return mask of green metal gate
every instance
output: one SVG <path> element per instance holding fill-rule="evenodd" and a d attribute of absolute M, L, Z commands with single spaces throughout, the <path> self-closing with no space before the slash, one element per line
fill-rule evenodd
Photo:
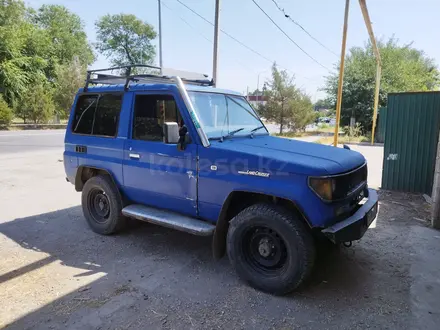
<path fill-rule="evenodd" d="M 397 93 L 389 94 L 386 114 L 383 168 L 382 179 L 382 189 L 424 193 L 431 195 L 434 172 L 437 145 L 440 126 L 440 92 L 416 92 L 412 93 Z"/>

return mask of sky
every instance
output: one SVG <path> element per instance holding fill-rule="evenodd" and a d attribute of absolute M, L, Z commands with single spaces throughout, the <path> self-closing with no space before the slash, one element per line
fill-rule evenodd
<path fill-rule="evenodd" d="M 247 89 L 254 90 L 259 82 L 259 88 L 270 78 L 270 68 L 274 61 L 283 69 L 294 75 L 296 85 L 309 94 L 313 101 L 326 96 L 320 89 L 325 83 L 325 77 L 334 71 L 340 55 L 345 0 L 276 0 L 280 7 L 327 48 L 323 47 L 285 17 L 277 8 L 272 0 L 255 0 L 289 36 L 295 43 L 314 58 L 319 64 L 307 56 L 274 25 L 251 0 L 221 0 L 220 21 L 220 28 L 263 56 L 262 57 L 242 46 L 224 34 L 220 32 L 217 86 L 246 93 Z M 422 50 L 440 65 L 440 44 L 438 35 L 440 30 L 440 0 L 366 0 L 376 38 L 388 38 L 394 36 L 403 44 L 413 43 L 413 47 Z M 162 0 L 162 22 L 163 66 L 181 70 L 205 73 L 212 75 L 213 41 L 214 30 L 212 26 L 195 15 L 175 0 Z M 107 14 L 127 13 L 133 14 L 152 25 L 158 30 L 158 0 L 26 0 L 27 5 L 37 8 L 44 4 L 61 4 L 81 17 L 90 42 L 96 42 L 95 21 L 100 17 Z M 354 46 L 363 46 L 368 39 L 368 35 L 358 1 L 351 0 L 348 25 L 347 49 Z M 210 21 L 214 21 L 215 0 L 180 0 Z M 91 68 L 109 67 L 108 59 L 98 54 L 97 60 Z M 158 39 L 154 41 L 158 51 Z"/>

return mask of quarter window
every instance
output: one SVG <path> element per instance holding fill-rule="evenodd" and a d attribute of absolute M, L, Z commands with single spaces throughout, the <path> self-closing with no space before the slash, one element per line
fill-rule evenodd
<path fill-rule="evenodd" d="M 75 111 L 75 115 L 73 123 L 73 132 L 80 134 L 100 136 L 115 137 L 117 133 L 117 129 L 122 103 L 122 94 L 104 94 L 100 95 L 83 95 L 79 97 Z"/>

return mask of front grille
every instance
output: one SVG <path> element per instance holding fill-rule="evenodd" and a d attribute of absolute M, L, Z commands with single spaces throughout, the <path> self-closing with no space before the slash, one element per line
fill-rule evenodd
<path fill-rule="evenodd" d="M 333 193 L 333 200 L 340 200 L 345 198 L 365 185 L 367 181 L 367 176 L 368 172 L 366 163 L 360 167 L 352 171 L 345 173 L 347 174 L 342 174 L 335 177 L 335 189 Z"/>

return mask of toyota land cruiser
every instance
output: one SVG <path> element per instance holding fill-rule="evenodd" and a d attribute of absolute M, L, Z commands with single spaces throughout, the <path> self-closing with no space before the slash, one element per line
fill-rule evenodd
<path fill-rule="evenodd" d="M 240 277 L 254 287 L 275 294 L 284 294 L 294 290 L 307 278 L 314 264 L 317 240 L 325 239 L 333 244 L 349 242 L 360 239 L 376 216 L 378 209 L 377 191 L 367 188 L 367 166 L 365 158 L 359 153 L 345 149 L 271 136 L 258 115 L 241 94 L 212 87 L 212 82 L 204 75 L 166 72 L 166 69 L 137 65 L 89 71 L 84 88 L 80 89 L 73 104 L 65 137 L 64 165 L 67 178 L 82 195 L 82 207 L 85 218 L 93 231 L 107 236 L 123 229 L 128 217 L 145 221 L 197 235 L 212 236 L 213 257 L 220 258 L 227 252 L 231 263 Z M 137 74 L 131 73 L 143 66 L 158 73 Z M 109 71 L 120 71 L 121 75 L 105 74 Z"/>

